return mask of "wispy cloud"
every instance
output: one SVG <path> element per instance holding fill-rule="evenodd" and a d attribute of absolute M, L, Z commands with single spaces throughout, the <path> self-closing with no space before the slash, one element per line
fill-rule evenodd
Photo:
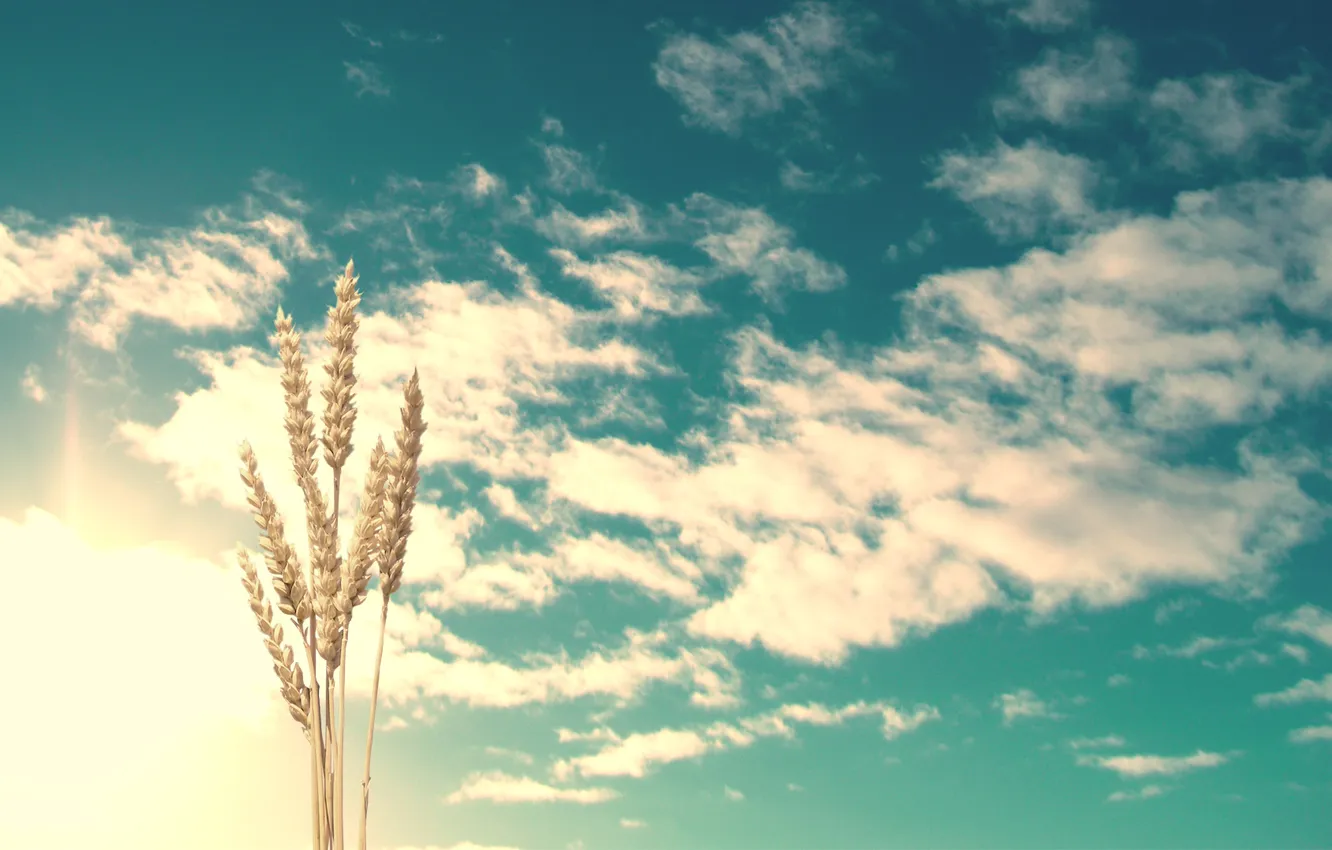
<path fill-rule="evenodd" d="M 41 380 L 39 367 L 34 364 L 29 364 L 25 369 L 20 385 L 24 396 L 39 404 L 44 403 L 48 397 L 48 393 Z"/>
<path fill-rule="evenodd" d="M 1264 618 L 1258 623 L 1261 627 L 1278 630 L 1293 635 L 1300 635 L 1310 638 L 1327 647 L 1332 647 L 1332 613 L 1313 604 L 1305 604 L 1286 615 L 1271 615 Z"/>
<path fill-rule="evenodd" d="M 1332 673 L 1326 675 L 1320 680 L 1302 679 L 1294 685 L 1281 691 L 1256 695 L 1254 699 L 1255 704 L 1262 706 L 1284 705 L 1310 701 L 1332 701 Z"/>
<path fill-rule="evenodd" d="M 1047 48 L 1036 63 L 1018 71 L 1008 91 L 994 100 L 994 112 L 999 119 L 1040 119 L 1056 125 L 1068 126 L 1079 122 L 1097 110 L 1128 103 L 1134 94 L 1132 81 L 1135 53 L 1133 46 L 1125 37 L 1104 32 L 1085 46 L 1073 49 Z"/>
<path fill-rule="evenodd" d="M 1158 785 L 1147 785 L 1134 791 L 1117 791 L 1110 794 L 1107 799 L 1110 802 L 1120 802 L 1151 799 L 1160 796 L 1165 793 L 1165 789 Z"/>
<path fill-rule="evenodd" d="M 850 16 L 823 2 L 800 2 L 789 11 L 769 19 L 763 32 L 743 30 L 711 40 L 694 34 L 676 33 L 667 37 L 653 66 L 657 83 L 683 106 L 687 122 L 737 137 L 747 122 L 779 113 L 790 106 L 799 106 L 808 117 L 814 117 L 813 96 L 840 86 L 853 72 L 882 66 L 886 59 L 872 55 L 863 46 L 863 32 L 870 18 Z"/>
<path fill-rule="evenodd" d="M 367 94 L 379 97 L 388 97 L 391 93 L 389 87 L 383 78 L 382 70 L 376 63 L 369 61 L 360 61 L 356 62 L 344 61 L 344 67 L 347 80 L 352 83 L 356 90 L 357 98 Z"/>
<path fill-rule="evenodd" d="M 1232 756 L 1199 750 L 1192 755 L 1175 757 L 1151 755 L 1095 756 L 1079 756 L 1076 762 L 1080 765 L 1093 766 L 1112 771 L 1125 778 L 1137 778 L 1156 775 L 1173 775 L 1201 769 L 1215 768 L 1227 763 Z"/>
<path fill-rule="evenodd" d="M 1085 24 L 1092 9 L 1091 0 L 962 0 L 967 5 L 1003 11 L 1003 21 L 1041 32 L 1056 32 Z"/>
<path fill-rule="evenodd" d="M 1332 741 L 1332 724 L 1326 725 L 1304 727 L 1293 730 L 1289 733 L 1289 740 L 1294 743 L 1308 743 L 1326 741 Z M 1327 718 L 1332 722 L 1332 713 L 1328 713 Z"/>
<path fill-rule="evenodd" d="M 951 191 L 961 200 L 976 209 L 992 232 L 1001 236 L 1030 237 L 1049 226 L 1084 225 L 1093 221 L 1096 211 L 1090 198 L 1099 178 L 1096 168 L 1083 157 L 1063 153 L 1032 139 L 1015 149 L 999 139 L 990 151 L 983 153 L 948 152 L 939 160 L 936 177 L 929 186 Z"/>
<path fill-rule="evenodd" d="M 497 803 L 540 803 L 559 802 L 587 805 L 604 803 L 619 797 L 618 791 L 602 787 L 576 788 L 552 786 L 525 776 L 519 777 L 496 771 L 483 773 L 474 773 L 465 778 L 460 788 L 446 797 L 446 802 L 453 804 L 482 800 Z"/>
<path fill-rule="evenodd" d="M 1002 694 L 995 699 L 993 706 L 1002 713 L 1004 725 L 1010 725 L 1018 719 L 1029 718 L 1061 719 L 1062 715 L 1055 712 L 1030 689 L 1020 689 L 1016 692 Z"/>

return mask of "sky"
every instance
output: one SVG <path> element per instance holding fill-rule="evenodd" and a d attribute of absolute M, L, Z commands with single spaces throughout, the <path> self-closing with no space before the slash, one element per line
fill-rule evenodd
<path fill-rule="evenodd" d="M 403 582 L 388 614 L 369 831 L 377 850 L 782 850 L 854 848 L 1288 848 L 1332 846 L 1332 87 L 1332 6 L 1300 0 L 895 0 L 885 3 L 492 1 L 93 4 L 70 1 L 6 10 L 0 163 L 0 565 L 7 589 L 0 614 L 0 845 L 15 850 L 290 850 L 309 845 L 307 744 L 284 708 L 240 579 L 237 544 L 260 557 L 236 448 L 249 439 L 299 552 L 308 544 L 284 435 L 273 320 L 281 306 L 302 332 L 318 389 L 334 282 L 350 258 L 360 278 L 358 418 L 343 493 L 360 493 L 371 445 L 397 427 L 403 382 L 417 369 L 426 403 L 420 489 Z M 365 740 L 375 629 L 365 614 L 352 623 L 348 742 Z"/>

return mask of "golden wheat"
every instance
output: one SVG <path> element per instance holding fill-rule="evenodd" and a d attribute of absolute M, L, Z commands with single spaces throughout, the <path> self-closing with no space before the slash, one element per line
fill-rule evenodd
<path fill-rule="evenodd" d="M 416 370 L 405 386 L 401 428 L 395 434 L 396 449 L 388 454 L 381 438 L 371 454 L 369 470 L 345 560 L 338 553 L 338 523 L 342 470 L 353 449 L 351 437 L 356 415 L 354 400 L 358 293 L 353 263 L 349 261 L 335 288 L 335 306 L 329 309 L 325 339 L 331 350 L 324 389 L 323 456 L 332 473 L 331 504 L 318 486 L 314 418 L 309 409 L 310 389 L 299 333 L 280 307 L 275 322 L 286 411 L 284 420 L 296 482 L 304 497 L 310 550 L 308 575 L 286 539 L 284 522 L 259 472 L 258 461 L 248 442 L 241 444 L 242 480 L 246 487 L 279 610 L 292 619 L 308 667 L 309 685 L 263 593 L 257 570 L 243 550 L 238 557 L 249 602 L 279 680 L 280 693 L 311 744 L 311 810 L 312 846 L 317 850 L 343 850 L 346 841 L 343 820 L 345 736 L 345 666 L 348 635 L 354 608 L 366 599 L 372 566 L 377 565 L 382 593 L 380 625 L 372 683 L 359 830 L 359 849 L 366 849 L 371 755 L 389 599 L 400 587 L 419 475 L 424 403 Z M 321 689 L 319 661 L 324 660 Z"/>

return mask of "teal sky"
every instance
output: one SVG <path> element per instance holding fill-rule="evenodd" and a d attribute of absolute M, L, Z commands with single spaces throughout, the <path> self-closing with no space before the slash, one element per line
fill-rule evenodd
<path fill-rule="evenodd" d="M 279 304 L 293 316 L 317 369 L 333 281 L 353 257 L 363 293 L 356 442 L 342 492 L 358 494 L 374 438 L 393 433 L 404 379 L 417 368 L 427 403 L 421 494 L 385 653 L 369 834 L 381 849 L 1291 848 L 1332 846 L 1332 106 L 1332 5 L 1294 0 L 896 0 L 890 3 L 670 2 L 237 3 L 16 4 L 0 27 L 0 380 L 4 429 L 0 522 L 6 586 L 0 645 L 13 694 L 0 711 L 0 846 L 17 850 L 289 850 L 309 844 L 306 744 L 283 708 L 240 583 L 235 545 L 258 552 L 235 447 L 248 438 L 303 553 L 303 511 L 286 456 L 273 324 Z M 371 614 L 352 632 L 350 740 L 363 742 L 374 644 Z"/>

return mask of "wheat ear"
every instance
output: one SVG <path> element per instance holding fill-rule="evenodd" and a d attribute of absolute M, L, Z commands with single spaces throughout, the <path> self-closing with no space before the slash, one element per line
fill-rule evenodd
<path fill-rule="evenodd" d="M 336 558 L 336 540 L 329 540 L 330 525 L 325 501 L 315 479 L 316 465 L 313 415 L 309 411 L 310 387 L 300 344 L 300 333 L 294 330 L 291 318 L 279 308 L 275 324 L 283 371 L 281 379 L 287 411 L 284 423 L 289 439 L 294 474 L 304 494 L 310 545 L 310 583 L 313 599 L 306 647 L 312 691 L 312 749 L 317 775 L 316 780 L 319 803 L 319 846 L 327 849 L 332 834 L 331 805 L 328 796 L 325 718 L 320 702 L 318 658 L 324 648 L 320 644 L 319 621 L 329 608 L 326 582 L 331 560 Z"/>
<path fill-rule="evenodd" d="M 400 587 L 417 486 L 419 482 L 418 466 L 422 438 L 426 425 L 422 418 L 424 403 L 419 384 L 419 376 L 415 369 L 404 390 L 405 406 L 401 409 L 402 427 L 395 434 L 396 448 L 387 462 L 390 476 L 384 493 L 377 546 L 382 601 L 380 627 L 372 685 L 364 774 L 362 785 L 363 795 L 359 833 L 359 850 L 366 850 L 371 758 L 377 708 L 377 698 L 389 600 Z"/>
<path fill-rule="evenodd" d="M 273 661 L 273 668 L 279 680 L 281 693 L 288 706 L 290 714 L 309 736 L 310 691 L 304 684 L 301 668 L 294 664 L 293 651 L 285 641 L 281 625 L 274 622 L 273 611 L 264 594 L 256 569 L 247 552 L 239 548 L 238 559 L 243 572 L 243 584 L 249 596 L 249 604 L 255 616 L 266 647 Z"/>
<path fill-rule="evenodd" d="M 336 557 L 342 470 L 352 451 L 351 436 L 356 416 L 353 398 L 356 379 L 354 370 L 355 334 L 359 323 L 355 311 L 360 301 L 353 262 L 349 260 L 342 276 L 335 285 L 335 305 L 329 309 L 325 338 L 332 351 L 324 369 L 328 380 L 321 394 L 326 402 L 323 439 L 324 458 L 332 473 L 332 503 L 328 516 L 330 541 L 336 559 L 327 564 L 319 595 L 327 604 L 321 613 L 320 650 L 327 662 L 326 696 L 332 696 L 334 669 L 338 672 L 338 712 L 334 721 L 331 698 L 328 703 L 330 743 L 335 749 L 335 757 L 328 759 L 332 773 L 335 849 L 343 850 L 343 764 L 342 747 L 345 737 L 345 650 L 348 613 L 344 613 L 340 604 L 344 569 Z"/>
<path fill-rule="evenodd" d="M 254 518 L 261 531 L 260 542 L 279 602 L 279 609 L 292 617 L 298 635 L 302 635 L 302 647 L 306 652 L 312 683 L 314 679 L 313 655 L 310 644 L 301 630 L 303 623 L 311 618 L 313 609 L 301 567 L 294 551 L 285 538 L 284 523 L 258 469 L 257 458 L 248 442 L 242 442 L 240 452 L 244 465 L 240 476 L 249 491 L 248 501 L 254 513 Z M 306 708 L 307 736 L 311 743 L 312 826 L 314 850 L 322 850 L 321 813 L 320 801 L 323 796 L 317 776 L 323 767 L 316 756 L 315 742 L 318 730 L 317 718 L 311 715 L 310 706 L 317 710 L 317 693 Z"/>

